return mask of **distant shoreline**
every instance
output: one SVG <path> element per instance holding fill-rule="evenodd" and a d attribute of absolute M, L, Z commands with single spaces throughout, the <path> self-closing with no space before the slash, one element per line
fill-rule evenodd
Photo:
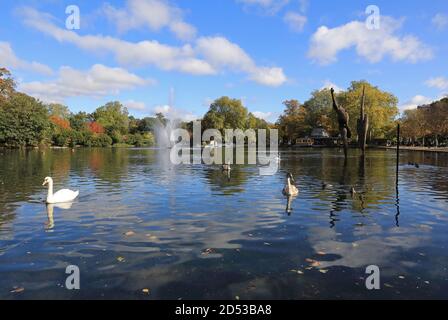
<path fill-rule="evenodd" d="M 448 147 L 437 147 L 439 148 L 433 147 L 414 147 L 404 146 L 400 146 L 400 150 L 413 151 L 418 151 L 433 152 L 444 153 L 448 153 Z M 386 149 L 391 149 L 396 150 L 396 146 L 388 147 L 384 146 L 380 146 L 375 148 Z"/>

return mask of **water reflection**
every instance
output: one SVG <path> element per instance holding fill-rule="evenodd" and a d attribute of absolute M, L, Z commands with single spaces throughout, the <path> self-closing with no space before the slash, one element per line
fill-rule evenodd
<path fill-rule="evenodd" d="M 257 165 L 233 165 L 231 172 L 223 172 L 220 165 L 195 164 L 175 166 L 170 163 L 168 150 L 142 149 L 78 149 L 73 154 L 70 150 L 22 151 L 6 151 L 0 157 L 0 259 L 0 298 L 17 298 L 10 291 L 15 286 L 25 287 L 22 298 L 54 297 L 59 298 L 139 298 L 143 287 L 151 287 L 151 298 L 234 298 L 235 294 L 243 298 L 370 298 L 372 294 L 360 289 L 366 265 L 377 264 L 384 270 L 382 282 L 392 285 L 374 294 L 376 298 L 448 297 L 446 244 L 448 239 L 446 229 L 448 222 L 448 156 L 425 153 L 402 153 L 399 189 L 395 182 L 395 153 L 384 150 L 369 150 L 363 159 L 354 149 L 345 163 L 343 153 L 330 149 L 281 150 L 281 169 L 274 176 L 260 176 Z M 44 206 L 45 190 L 40 186 L 44 176 L 54 176 L 59 186 L 70 185 L 80 187 L 82 197 L 72 207 Z M 74 294 L 57 288 L 67 263 L 79 265 L 87 270 L 84 290 Z M 297 179 L 301 192 L 296 198 L 286 198 L 280 193 L 288 171 Z M 406 165 L 409 161 L 418 162 L 421 168 Z M 350 192 L 352 185 L 357 192 L 352 199 Z M 295 208 L 300 208 L 300 214 L 291 214 Z M 300 270 L 304 274 L 300 275 L 290 270 Z M 307 261 L 317 261 L 311 267 Z M 35 214 L 45 210 L 47 215 Z"/>
<path fill-rule="evenodd" d="M 286 208 L 285 210 L 289 217 L 291 215 L 293 208 L 292 209 L 292 204 L 293 200 L 297 197 L 295 196 L 286 196 L 287 201 Z"/>
<path fill-rule="evenodd" d="M 72 208 L 73 203 L 60 203 L 58 204 L 46 204 L 47 219 L 47 223 L 45 224 L 45 228 L 48 232 L 49 231 L 53 230 L 55 226 L 54 219 L 54 208 L 57 208 L 63 210 L 68 210 Z"/>

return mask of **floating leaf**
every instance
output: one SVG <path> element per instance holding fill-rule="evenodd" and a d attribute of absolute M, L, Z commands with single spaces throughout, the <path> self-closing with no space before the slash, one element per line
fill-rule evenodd
<path fill-rule="evenodd" d="M 135 235 L 135 232 L 131 231 L 127 231 L 127 232 L 123 234 L 126 236 L 131 236 Z"/>
<path fill-rule="evenodd" d="M 328 272 L 328 270 L 326 269 L 320 269 L 319 272 L 324 274 Z"/>
<path fill-rule="evenodd" d="M 150 292 L 151 291 L 147 288 L 144 288 L 143 290 L 142 288 L 142 292 L 145 294 L 149 294 Z"/>
<path fill-rule="evenodd" d="M 20 293 L 26 290 L 22 287 L 14 287 L 13 290 L 9 291 L 12 293 Z"/>
<path fill-rule="evenodd" d="M 401 275 L 397 278 L 404 279 L 405 279 L 405 277 Z"/>
<path fill-rule="evenodd" d="M 326 253 L 322 251 L 318 251 L 317 254 L 320 255 L 326 255 Z"/>
<path fill-rule="evenodd" d="M 214 253 L 214 249 L 210 248 L 205 249 L 201 254 L 203 255 L 206 255 Z"/>
<path fill-rule="evenodd" d="M 117 261 L 120 262 L 124 262 L 125 260 L 125 258 L 120 256 L 120 257 L 117 258 Z"/>
<path fill-rule="evenodd" d="M 317 267 L 321 265 L 321 263 L 313 259 L 307 258 L 306 261 L 313 267 Z"/>
<path fill-rule="evenodd" d="M 236 301 L 237 300 L 240 300 L 240 297 L 239 296 L 235 296 Z"/>

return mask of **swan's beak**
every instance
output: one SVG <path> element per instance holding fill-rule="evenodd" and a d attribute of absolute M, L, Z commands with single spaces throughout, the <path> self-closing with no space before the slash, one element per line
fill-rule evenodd
<path fill-rule="evenodd" d="M 45 186 L 47 183 L 47 181 L 44 181 L 42 185 L 43 186 Z"/>

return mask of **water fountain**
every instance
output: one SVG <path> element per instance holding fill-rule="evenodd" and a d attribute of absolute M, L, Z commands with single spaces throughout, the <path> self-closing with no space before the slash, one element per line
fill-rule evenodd
<path fill-rule="evenodd" d="M 170 120 L 167 120 L 165 125 L 159 120 L 157 120 L 154 131 L 155 136 L 157 145 L 159 148 L 166 149 L 170 149 L 174 146 L 175 142 L 174 140 L 171 140 L 171 133 L 176 129 L 179 127 L 179 120 L 172 119 L 168 119 Z"/>

